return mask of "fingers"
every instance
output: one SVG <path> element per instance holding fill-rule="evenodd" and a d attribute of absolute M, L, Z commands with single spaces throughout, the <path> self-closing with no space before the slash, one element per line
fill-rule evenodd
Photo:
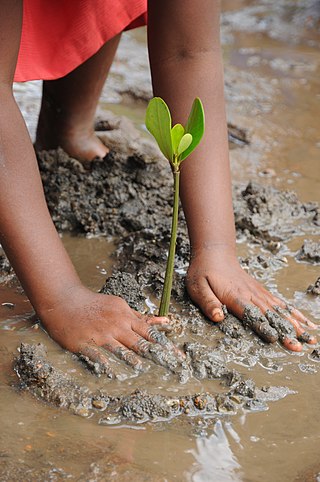
<path fill-rule="evenodd" d="M 109 359 L 107 355 L 101 348 L 95 345 L 85 344 L 80 347 L 79 354 L 80 359 L 84 361 L 91 370 L 98 375 L 105 374 L 112 378 L 114 374 L 109 363 Z"/>
<path fill-rule="evenodd" d="M 260 298 L 255 300 L 255 304 L 261 311 L 265 316 L 271 327 L 277 332 L 279 340 L 283 346 L 291 351 L 299 352 L 302 350 L 302 346 L 300 342 L 296 339 L 297 333 L 295 327 L 287 318 L 283 317 L 274 309 L 275 307 L 270 308 L 268 302 L 271 297 L 267 291 L 267 297 L 263 300 Z M 283 308 L 277 307 L 281 310 Z"/>
<path fill-rule="evenodd" d="M 273 301 L 273 306 L 277 306 L 287 311 L 287 313 L 291 315 L 294 319 L 310 328 L 311 329 L 316 329 L 317 325 L 312 322 L 307 318 L 297 309 L 286 302 L 277 297 L 274 296 L 267 292 L 270 298 L 271 296 Z"/>
<path fill-rule="evenodd" d="M 292 313 L 293 310 L 290 312 L 276 305 L 273 308 L 276 313 L 280 316 L 282 320 L 286 320 L 286 322 L 292 325 L 299 340 L 305 342 L 309 344 L 316 344 L 317 340 L 315 336 L 310 335 L 301 325 L 299 321 L 295 319 Z"/>
<path fill-rule="evenodd" d="M 269 309 L 265 311 L 265 315 L 269 322 L 271 326 L 275 328 L 278 332 L 280 341 L 284 347 L 292 351 L 298 352 L 302 351 L 302 346 L 300 342 L 296 338 L 297 334 L 297 330 L 293 324 L 287 319 L 281 316 L 276 312 Z"/>
<path fill-rule="evenodd" d="M 285 337 L 284 339 L 283 337 L 282 343 L 284 347 L 291 351 L 297 352 L 301 352 L 302 351 L 302 347 L 301 343 L 297 340 L 296 339 L 292 339 Z"/>
<path fill-rule="evenodd" d="M 159 325 L 153 324 L 154 320 L 147 317 L 143 318 L 145 319 L 140 319 L 133 323 L 132 327 L 134 331 L 146 340 L 152 343 L 159 344 L 169 351 L 173 351 L 180 359 L 185 359 L 185 354 L 176 347 L 167 337 L 163 331 L 159 331 L 156 327 Z M 159 320 L 159 317 L 156 319 Z"/>
<path fill-rule="evenodd" d="M 300 322 L 308 327 L 310 328 L 308 329 L 316 329 L 317 327 L 317 325 L 312 322 L 307 318 L 298 310 L 296 308 L 292 308 L 290 313 L 291 313 L 292 316 Z"/>
<path fill-rule="evenodd" d="M 218 322 L 222 321 L 224 318 L 224 316 L 222 308 L 222 304 L 219 300 L 215 295 L 211 286 L 206 278 L 202 278 L 196 282 L 194 282 L 188 278 L 187 283 L 188 292 L 193 302 L 199 306 L 201 310 L 211 321 Z"/>
<path fill-rule="evenodd" d="M 152 326 L 159 331 L 165 332 L 166 333 L 170 333 L 172 332 L 174 328 L 172 323 L 171 323 L 170 319 L 164 316 L 152 316 L 144 315 L 134 310 L 132 310 L 135 315 L 143 322 L 147 321 L 148 324 Z"/>
<path fill-rule="evenodd" d="M 289 313 L 287 309 L 285 309 L 278 305 L 275 305 L 270 308 L 267 301 L 259 299 L 254 301 L 256 305 L 262 312 L 272 328 L 278 333 L 279 339 L 283 346 L 292 351 L 300 352 L 302 349 L 301 341 L 311 344 L 315 344 L 317 341 L 315 337 L 306 332 L 298 320 L 295 319 L 293 315 Z"/>
<path fill-rule="evenodd" d="M 277 330 L 272 327 L 269 323 L 267 319 L 262 313 L 260 309 L 256 306 L 252 305 L 246 305 L 243 314 L 242 319 L 244 326 L 250 327 L 258 336 L 269 343 L 273 343 L 277 341 L 279 337 Z"/>
<path fill-rule="evenodd" d="M 133 351 L 127 348 L 121 343 L 116 340 L 111 340 L 113 341 L 104 345 L 103 344 L 103 348 L 114 354 L 118 358 L 123 361 L 134 369 L 138 371 L 143 371 L 143 366 L 141 360 L 137 357 Z"/>

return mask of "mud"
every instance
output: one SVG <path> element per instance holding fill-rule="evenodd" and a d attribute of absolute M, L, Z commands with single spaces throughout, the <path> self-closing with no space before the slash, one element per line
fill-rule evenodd
<path fill-rule="evenodd" d="M 62 150 L 40 153 L 38 159 L 49 208 L 58 230 L 114 236 L 125 236 L 136 231 L 143 231 L 143 235 L 154 239 L 162 232 L 161 240 L 166 241 L 169 234 L 170 218 L 172 202 L 172 177 L 168 163 L 160 157 L 158 150 L 150 140 L 143 137 L 128 120 L 111 115 L 104 121 L 108 126 L 108 130 L 104 132 L 102 138 L 114 150 L 102 160 L 97 160 L 93 162 L 90 170 L 84 168 L 82 164 L 66 155 Z M 266 187 L 250 182 L 246 187 L 235 185 L 234 205 L 236 225 L 239 232 L 249 236 L 254 240 L 268 244 L 290 239 L 294 236 L 306 232 L 313 232 L 317 230 L 316 222 L 318 207 L 316 203 L 301 203 L 293 192 L 280 192 L 271 187 Z M 184 226 L 180 229 L 180 244 L 185 241 L 186 230 Z M 180 247 L 179 255 L 184 247 Z"/>
<path fill-rule="evenodd" d="M 5 255 L 0 253 L 0 282 L 3 283 L 7 283 L 11 281 L 15 276 L 14 272 L 8 260 Z"/>
<path fill-rule="evenodd" d="M 320 362 L 320 349 L 318 348 L 314 350 L 313 350 L 311 354 L 310 355 L 310 356 L 312 359 Z"/>
<path fill-rule="evenodd" d="M 307 289 L 307 293 L 317 296 L 320 296 L 320 277 L 319 277 L 314 284 L 309 285 L 309 287 Z"/>
<path fill-rule="evenodd" d="M 162 482 L 163 478 L 148 470 L 147 468 L 141 469 L 132 461 L 129 462 L 125 457 L 121 457 L 117 454 L 113 445 L 105 442 L 104 446 L 99 448 L 86 443 L 86 457 L 92 461 L 84 471 L 78 477 L 74 477 L 74 472 L 67 469 L 57 467 L 49 460 L 34 452 L 31 445 L 26 445 L 22 460 L 21 458 L 19 462 L 11 460 L 11 449 L 9 448 L 5 451 L 1 451 L 0 478 L 2 482 L 22 481 L 25 482 L 38 482 L 49 481 L 56 482 L 66 480 L 77 480 L 77 482 L 86 482 L 90 481 L 99 482 L 104 482 L 107 480 L 111 480 L 116 476 L 118 480 L 126 482 L 134 480 L 146 482 Z M 75 439 L 72 446 L 77 454 L 83 449 L 81 442 Z M 59 447 L 58 451 L 62 452 L 62 459 L 64 450 Z"/>
<path fill-rule="evenodd" d="M 244 190 L 236 186 L 234 207 L 236 227 L 251 239 L 261 242 L 271 249 L 275 250 L 280 247 L 279 242 L 291 240 L 293 236 L 300 235 L 304 232 L 309 231 L 314 232 L 319 231 L 317 228 L 317 223 L 319 208 L 316 203 L 301 203 L 298 199 L 295 193 L 290 191 L 282 192 L 270 187 L 266 188 L 250 182 Z"/>
<path fill-rule="evenodd" d="M 260 391 L 261 397 L 257 398 L 254 383 L 250 380 L 245 380 L 237 371 L 228 369 L 219 358 L 206 347 L 190 343 L 186 345 L 186 352 L 190 357 L 190 364 L 196 376 L 200 378 L 208 377 L 221 380 L 228 389 L 225 393 L 199 393 L 175 397 L 171 397 L 167 395 L 153 394 L 145 390 L 137 390 L 127 395 L 110 396 L 107 390 L 100 390 L 93 392 L 88 388 L 76 382 L 73 378 L 52 365 L 47 356 L 46 350 L 43 344 L 34 345 L 22 344 L 20 348 L 20 353 L 15 363 L 15 368 L 20 380 L 20 388 L 28 390 L 39 399 L 59 407 L 68 409 L 72 412 L 83 417 L 95 416 L 100 424 L 108 424 L 119 423 L 124 420 L 138 422 L 168 420 L 186 414 L 191 416 L 204 415 L 215 415 L 219 413 L 235 413 L 240 406 L 249 407 L 253 405 L 264 407 L 265 398 L 263 395 L 267 390 Z"/>
<path fill-rule="evenodd" d="M 20 462 L 18 466 L 15 462 L 5 460 L 1 465 L 0 470 L 0 477 L 3 482 L 19 481 L 30 482 L 54 481 L 69 480 L 76 480 L 79 482 L 87 482 L 93 480 L 96 482 L 103 482 L 107 480 L 111 480 L 116 475 L 118 479 L 124 482 L 130 482 L 133 480 L 137 480 L 145 482 L 162 482 L 164 478 L 151 473 L 148 474 L 148 470 L 139 468 L 119 457 L 110 450 L 109 454 L 101 453 L 99 462 L 93 462 L 90 466 L 89 470 L 76 479 L 74 479 L 72 474 L 62 469 L 54 467 L 52 463 L 46 462 L 42 462 L 42 469 L 36 468 L 31 460 L 30 463 Z"/>
<path fill-rule="evenodd" d="M 79 234 L 94 234 L 117 238 L 113 273 L 102 288 L 101 293 L 122 296 L 135 310 L 147 312 L 161 292 L 163 284 L 167 249 L 170 233 L 172 201 L 172 181 L 170 168 L 151 141 L 142 137 L 128 120 L 111 115 L 97 126 L 103 130 L 103 140 L 114 149 L 103 159 L 97 159 L 89 166 L 84 166 L 61 150 L 39 153 L 38 160 L 50 212 L 59 231 L 69 231 Z M 181 209 L 177 249 L 176 271 L 173 287 L 173 298 L 176 304 L 171 308 L 175 318 L 174 332 L 170 335 L 172 342 L 162 333 L 155 330 L 156 344 L 146 343 L 140 354 L 154 365 L 161 366 L 183 384 L 193 377 L 200 379 L 222 379 L 239 396 L 253 396 L 254 388 L 235 371 L 229 369 L 223 361 L 226 347 L 229 355 L 227 363 L 240 357 L 258 360 L 264 347 L 261 341 L 251 336 L 251 329 L 269 343 L 294 335 L 293 327 L 278 313 L 268 312 L 264 318 L 256 307 L 246 307 L 243 323 L 226 312 L 226 319 L 214 329 L 189 299 L 184 286 L 184 275 L 189 259 L 189 246 L 186 226 Z M 316 203 L 301 203 L 293 192 L 281 192 L 273 188 L 250 183 L 245 187 L 236 184 L 234 191 L 234 209 L 238 236 L 267 247 L 271 253 L 241 260 L 244 267 L 273 271 L 286 262 L 281 255 L 271 254 L 281 249 L 282 243 L 301 233 L 315 233 L 319 230 L 315 221 L 318 210 Z M 43 352 L 40 373 L 34 373 L 35 364 L 19 361 L 19 375 L 29 389 L 42 399 L 77 412 L 77 406 L 86 416 L 93 407 L 94 394 L 88 395 L 86 388 L 72 384 L 70 379 L 62 392 L 57 391 L 62 375 L 55 377 L 55 368 L 47 363 Z M 107 395 L 101 395 L 103 403 L 112 408 L 111 413 L 128 413 L 123 418 L 132 418 L 132 410 L 121 409 L 133 402 L 142 419 L 169 418 L 178 414 L 166 405 L 166 396 L 158 394 L 158 402 L 149 402 L 154 414 L 141 402 L 150 395 L 139 396 L 135 393 L 127 396 L 126 403 L 121 393 L 117 400 L 110 401 Z M 96 374 L 112 379 L 124 380 L 132 376 L 131 369 L 117 366 L 98 366 L 85 357 L 80 358 Z M 2 277 L 12 277 L 10 266 L 2 257 Z M 187 360 L 181 360 L 173 346 L 172 341 L 187 353 Z M 304 251 L 310 257 L 315 248 L 305 243 Z M 272 357 L 267 361 L 264 353 L 262 363 L 273 366 Z M 202 343 L 204 339 L 215 344 L 212 348 Z M 188 398 L 187 408 L 192 414 L 194 410 Z M 234 412 L 233 404 L 228 401 L 229 411 Z M 222 338 L 217 337 L 217 329 L 222 334 Z M 27 353 L 25 347 L 19 357 Z M 42 382 L 34 383 L 34 378 Z M 209 395 L 215 401 L 215 395 Z"/>
<path fill-rule="evenodd" d="M 300 261 L 303 261 L 315 264 L 319 264 L 320 262 L 320 242 L 305 240 L 297 255 L 297 259 Z"/>
<path fill-rule="evenodd" d="M 304 345 L 301 354 L 290 354 L 277 343 L 269 345 L 259 339 L 237 319 L 229 315 L 219 327 L 211 325 L 189 301 L 184 289 L 184 276 L 188 262 L 188 244 L 185 229 L 181 226 L 172 312 L 176 326 L 169 338 L 182 349 L 188 350 L 189 379 L 177 384 L 180 375 L 149 360 L 144 360 L 145 371 L 138 374 L 110 356 L 113 378 L 92 376 L 81 364 L 54 344 L 42 330 L 36 330 L 20 317 L 31 307 L 16 295 L 16 281 L 6 260 L 1 261 L 3 280 L 11 280 L 2 290 L 0 333 L 2 337 L 0 383 L 1 413 L 0 480 L 15 480 L 189 480 L 250 481 L 271 479 L 277 482 L 319 479 L 318 449 L 319 349 Z M 223 2 L 222 35 L 226 73 L 228 117 L 236 131 L 229 127 L 232 173 L 235 180 L 234 199 L 237 221 L 238 252 L 242 266 L 274 293 L 283 295 L 315 322 L 319 316 L 319 298 L 317 292 L 318 265 L 310 260 L 298 261 L 296 257 L 304 239 L 314 242 L 319 234 L 320 218 L 316 205 L 307 201 L 319 201 L 319 128 L 319 2 L 228 0 Z M 62 187 L 52 176 L 52 211 L 61 196 L 65 210 L 62 218 L 55 218 L 60 230 L 73 230 L 79 237 L 61 236 L 72 256 L 80 238 L 84 248 L 74 261 L 78 270 L 84 271 L 83 279 L 92 289 L 100 290 L 106 270 L 109 278 L 104 290 L 123 296 L 141 311 L 155 312 L 163 279 L 169 229 L 163 231 L 164 222 L 156 220 L 165 207 L 165 217 L 169 217 L 171 202 L 171 175 L 164 164 L 164 178 L 155 183 L 162 191 L 150 188 L 156 203 L 150 202 L 151 211 L 158 210 L 149 231 L 144 209 L 134 209 L 140 194 L 128 191 L 130 182 L 143 191 L 143 185 L 127 172 L 127 159 L 131 156 L 142 172 L 160 173 L 150 163 L 161 163 L 148 139 L 140 136 L 146 101 L 151 95 L 145 45 L 140 45 L 130 33 L 120 48 L 101 102 L 102 120 L 98 133 L 113 148 L 115 163 L 109 171 L 114 196 L 105 221 L 93 219 L 98 208 L 101 218 L 105 216 L 104 198 L 109 199 L 110 193 L 99 194 L 96 179 L 103 175 L 102 169 L 95 175 L 86 165 L 79 179 L 77 199 L 76 183 L 66 172 L 72 164 L 75 180 L 81 167 L 61 153 L 48 155 L 48 161 L 43 162 L 43 176 L 50 178 L 46 166 L 56 156 L 64 176 Z M 15 390 L 16 379 L 12 371 L 12 354 L 23 339 L 27 344 L 44 343 L 48 348 L 47 365 L 60 370 L 80 389 L 87 387 L 89 393 L 96 394 L 99 388 L 115 399 L 127 397 L 126 409 L 129 416 L 115 426 L 114 413 L 99 426 L 98 421 L 109 413 L 102 399 L 94 398 L 88 417 L 75 417 L 71 412 L 40 403 L 27 393 Z M 174 400 L 206 393 L 223 395 L 220 413 L 205 415 L 203 395 L 196 399 L 190 407 L 198 406 L 196 416 L 181 415 L 155 423 L 139 423 L 133 411 L 145 418 L 160 396 Z M 236 406 L 237 414 L 221 408 L 230 387 L 224 385 L 228 379 L 213 379 L 219 360 L 231 373 L 234 368 L 243 373 L 247 388 L 250 377 L 261 390 L 255 387 L 255 397 L 243 402 L 242 395 L 232 394 L 232 401 Z M 32 135 L 35 129 L 41 83 L 17 85 L 20 103 Z M 106 233 L 101 236 L 120 235 L 114 259 L 114 275 L 110 278 L 108 241 L 103 256 L 93 253 L 90 233 Z M 83 199 L 82 182 L 102 199 Z M 132 118 L 138 132 L 129 121 L 106 113 L 107 109 Z M 131 398 L 138 386 L 147 388 L 146 403 L 139 392 Z M 69 183 L 72 191 L 72 207 L 68 198 Z M 100 275 L 92 280 L 96 264 Z M 281 403 L 270 403 L 284 397 Z M 106 226 L 114 218 L 114 226 Z M 205 357 L 212 359 L 208 367 Z"/>

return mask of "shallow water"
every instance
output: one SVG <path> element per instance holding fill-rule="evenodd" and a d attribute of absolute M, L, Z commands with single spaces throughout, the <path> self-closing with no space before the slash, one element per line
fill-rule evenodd
<path fill-rule="evenodd" d="M 240 481 L 274 481 L 313 480 L 320 471 L 319 452 L 320 417 L 319 412 L 320 383 L 319 364 L 308 357 L 312 349 L 305 349 L 300 355 L 279 351 L 284 369 L 279 373 L 258 364 L 251 368 L 240 365 L 238 369 L 255 380 L 257 385 L 287 386 L 294 393 L 279 401 L 269 404 L 268 411 L 256 413 L 243 412 L 231 417 L 225 416 L 216 421 L 200 419 L 193 423 L 179 419 L 170 422 L 140 425 L 100 426 L 93 420 L 87 420 L 42 404 L 25 392 L 18 392 L 15 387 L 16 377 L 11 368 L 12 359 L 21 341 L 44 342 L 48 347 L 50 355 L 58 366 L 80 377 L 89 385 L 103 384 L 103 380 L 92 378 L 69 354 L 64 354 L 41 330 L 33 328 L 23 315 L 30 312 L 30 305 L 17 290 L 0 287 L 0 338 L 1 342 L 0 401 L 1 411 L 0 466 L 11 466 L 11 476 L 5 480 L 56 480 L 79 480 L 84 473 L 83 480 L 124 480 L 127 461 L 138 471 L 131 476 L 131 480 L 145 480 Z M 251 179 L 283 189 L 294 189 L 302 201 L 320 201 L 320 140 L 319 129 L 320 89 L 319 22 L 320 8 L 318 2 L 267 1 L 251 2 L 231 0 L 225 2 L 222 32 L 226 70 L 226 86 L 229 119 L 234 124 L 248 130 L 251 146 L 230 151 L 234 180 L 247 181 Z M 292 301 L 314 320 L 320 319 L 320 301 L 305 294 L 305 290 L 319 275 L 319 266 L 296 262 L 293 255 L 303 243 L 303 238 L 294 238 L 284 254 L 289 262 L 266 279 L 263 270 L 259 275 L 272 290 L 277 290 Z M 111 270 L 113 245 L 105 239 L 62 237 L 83 280 L 90 288 L 98 290 Z M 133 116 L 136 126 L 143 123 L 143 108 L 134 108 L 127 97 L 110 88 L 105 91 L 101 104 L 101 110 L 112 106 L 117 113 Z M 35 107 L 38 103 L 39 83 L 20 87 L 20 97 L 31 132 L 35 125 Z M 128 35 L 115 65 L 112 78 L 126 83 L 125 47 L 144 51 L 143 33 L 139 33 L 137 45 Z M 172 382 L 168 383 L 160 377 L 156 380 L 145 380 L 152 390 L 183 390 Z M 205 389 L 216 390 L 216 382 L 195 382 L 182 389 L 191 393 Z M 239 244 L 239 254 L 244 256 L 250 252 L 259 252 L 260 248 Z M 146 65 L 144 53 L 133 82 L 139 82 Z M 106 479 L 102 474 L 111 463 L 112 470 Z M 14 308 L 2 303 L 15 303 Z"/>

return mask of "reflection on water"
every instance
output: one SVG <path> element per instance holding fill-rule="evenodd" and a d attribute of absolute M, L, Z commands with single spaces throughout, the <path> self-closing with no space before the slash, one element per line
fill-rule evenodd
<path fill-rule="evenodd" d="M 230 425 L 218 420 L 215 425 L 213 434 L 208 437 L 200 437 L 196 439 L 196 449 L 189 451 L 194 457 L 197 463 L 197 467 L 189 478 L 194 482 L 205 482 L 209 481 L 230 482 L 238 482 L 242 481 L 241 473 L 241 467 L 234 454 L 229 439 L 230 437 L 241 447 L 239 438 Z"/>

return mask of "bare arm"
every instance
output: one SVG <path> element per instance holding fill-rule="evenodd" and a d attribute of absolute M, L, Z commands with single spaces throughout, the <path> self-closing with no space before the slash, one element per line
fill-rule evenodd
<path fill-rule="evenodd" d="M 181 178 L 181 197 L 187 222 L 193 252 L 207 245 L 227 245 L 234 253 L 235 235 L 231 197 L 231 181 L 229 165 L 227 133 L 224 97 L 223 71 L 220 46 L 219 19 L 220 10 L 218 1 L 202 0 L 198 2 L 186 1 L 170 1 L 158 2 L 151 0 L 149 15 L 150 28 L 149 39 L 153 85 L 155 93 L 165 99 L 172 110 L 175 122 L 186 121 L 190 108 L 195 97 L 199 96 L 204 104 L 206 117 L 206 127 L 205 138 L 196 151 L 182 167 Z M 214 224 L 211 216 L 213 209 L 215 211 Z"/>
<path fill-rule="evenodd" d="M 134 311 L 121 298 L 93 293 L 82 285 L 54 227 L 47 208 L 33 147 L 23 119 L 12 95 L 12 84 L 20 42 L 22 18 L 22 0 L 1 0 L 0 5 L 0 195 L 0 241 L 24 288 L 37 313 L 51 336 L 60 344 L 71 351 L 84 353 L 92 360 L 101 364 L 108 372 L 108 357 L 103 347 L 118 354 L 129 363 L 135 366 L 141 362 L 127 349 L 133 349 L 139 353 L 141 344 L 145 346 L 146 340 L 153 341 L 152 324 L 168 321 L 158 318 L 147 319 Z"/>
<path fill-rule="evenodd" d="M 65 251 L 51 220 L 44 197 L 40 176 L 32 144 L 23 119 L 12 95 L 12 83 L 21 34 L 22 2 L 6 0 L 0 3 L 1 32 L 0 51 L 0 97 L 1 101 L 0 122 L 1 143 L 0 160 L 0 237 L 1 243 L 29 297 L 35 308 L 40 312 L 48 308 L 62 295 L 63 291 L 81 283 Z"/>
<path fill-rule="evenodd" d="M 221 55 L 219 26 L 220 16 L 220 2 L 209 0 L 161 0 L 149 0 L 149 13 L 148 36 L 150 61 L 154 93 L 164 98 L 168 104 L 173 115 L 173 121 L 185 123 L 193 100 L 197 95 L 203 101 L 206 117 L 206 133 L 201 144 L 181 167 L 181 197 L 189 232 L 191 248 L 191 260 L 186 282 L 189 294 L 211 321 L 219 321 L 223 320 L 222 304 L 239 317 L 243 318 L 247 306 L 256 307 L 261 315 L 261 321 L 267 321 L 262 315 L 273 311 L 275 305 L 285 309 L 286 304 L 268 291 L 241 269 L 236 256 L 234 222 L 232 204 L 230 168 L 229 164 L 223 78 L 223 68 Z M 304 328 L 300 325 L 300 321 L 307 324 L 308 320 L 295 309 L 287 318 L 294 328 L 289 335 L 280 336 L 284 345 L 292 350 L 300 351 L 302 347 L 295 336 L 304 333 Z"/>

